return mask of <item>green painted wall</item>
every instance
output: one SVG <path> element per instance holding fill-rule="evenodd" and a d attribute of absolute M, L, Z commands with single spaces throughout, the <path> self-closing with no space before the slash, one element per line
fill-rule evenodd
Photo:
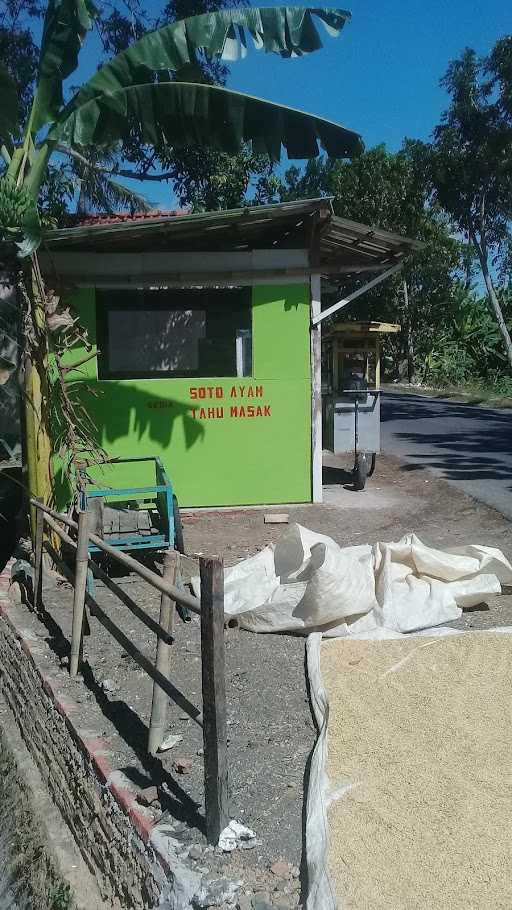
<path fill-rule="evenodd" d="M 203 379 L 97 380 L 96 358 L 69 375 L 69 379 L 82 381 L 88 409 L 93 415 L 103 445 L 112 456 L 160 455 L 173 481 L 181 506 L 217 506 L 311 501 L 311 450 L 309 311 L 309 289 L 307 285 L 259 286 L 253 289 L 253 379 Z M 82 290 L 74 295 L 72 303 L 88 329 L 91 342 L 96 343 L 94 290 Z M 98 480 L 110 484 L 133 486 L 152 481 L 147 468 L 126 469 L 116 465 L 114 478 L 108 468 Z M 194 395 L 210 394 L 207 387 L 212 387 L 215 398 L 194 399 Z M 82 354 L 76 349 L 69 354 L 72 361 Z M 89 386 L 98 393 L 98 398 L 86 393 Z M 247 410 L 260 406 L 261 412 Z"/>

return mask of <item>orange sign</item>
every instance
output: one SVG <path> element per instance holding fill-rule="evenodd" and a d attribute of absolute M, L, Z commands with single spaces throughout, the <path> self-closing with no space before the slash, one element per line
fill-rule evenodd
<path fill-rule="evenodd" d="M 239 404 L 229 406 L 195 407 L 191 408 L 191 415 L 193 419 L 204 420 L 231 418 L 254 418 L 271 417 L 271 406 L 263 403 L 258 405 L 252 404 Z M 264 387 L 260 385 L 233 385 L 230 390 L 225 390 L 219 386 L 206 386 L 190 387 L 189 393 L 192 400 L 219 399 L 228 398 L 244 399 L 264 398 Z"/>

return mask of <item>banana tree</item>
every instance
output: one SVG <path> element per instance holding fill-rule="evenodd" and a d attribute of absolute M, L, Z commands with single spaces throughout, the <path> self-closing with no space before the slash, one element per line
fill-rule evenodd
<path fill-rule="evenodd" d="M 98 13 L 91 0 L 49 0 L 42 36 L 38 74 L 31 110 L 23 133 L 16 121 L 16 96 L 6 70 L 0 68 L 0 87 L 4 104 L 0 114 L 0 142 L 6 169 L 0 181 L 0 237 L 17 245 L 22 261 L 19 296 L 24 306 L 26 421 L 26 453 L 30 493 L 51 500 L 52 427 L 60 426 L 59 448 L 66 456 L 71 475 L 81 451 L 94 449 L 94 434 L 84 411 L 78 413 L 67 388 L 59 357 L 52 356 L 51 321 L 66 332 L 69 345 L 78 329 L 71 319 L 58 315 L 55 295 L 46 289 L 36 256 L 42 233 L 37 207 L 39 193 L 53 155 L 71 155 L 87 161 L 88 149 L 120 145 L 135 128 L 146 143 L 172 148 L 190 144 L 211 146 L 232 155 L 247 145 L 277 161 L 284 147 L 291 158 L 315 158 L 322 148 L 332 158 L 352 157 L 362 150 L 361 136 L 337 124 L 301 111 L 216 86 L 194 82 L 198 56 L 233 61 L 245 57 L 250 39 L 256 48 L 286 58 L 305 55 L 322 47 L 318 26 L 323 26 L 330 36 L 337 36 L 351 15 L 344 10 L 288 7 L 231 9 L 182 19 L 148 34 L 105 64 L 65 103 L 63 83 L 77 68 L 80 48 Z"/>

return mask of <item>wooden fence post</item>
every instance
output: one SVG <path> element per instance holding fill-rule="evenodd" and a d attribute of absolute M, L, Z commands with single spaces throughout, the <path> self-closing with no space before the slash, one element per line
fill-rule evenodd
<path fill-rule="evenodd" d="M 43 547 L 44 525 L 44 512 L 40 509 L 36 509 L 35 552 L 35 559 L 34 566 L 35 570 L 34 579 L 34 596 L 33 607 L 36 612 L 41 611 L 42 601 L 42 586 L 43 564 Z M 38 498 L 38 501 L 43 502 L 42 498 Z"/>
<path fill-rule="evenodd" d="M 89 521 L 89 511 L 81 511 L 78 515 L 78 532 L 76 556 L 72 629 L 70 663 L 70 673 L 72 677 L 76 676 L 81 658 L 85 605 L 85 599 L 88 569 Z"/>
<path fill-rule="evenodd" d="M 229 808 L 226 711 L 224 636 L 224 575 L 222 558 L 200 558 L 201 600 L 201 646 L 203 713 L 204 769 L 205 791 L 206 825 L 207 840 L 211 844 L 216 844 L 222 831 L 229 822 Z"/>
<path fill-rule="evenodd" d="M 148 743 L 148 754 L 156 755 L 165 733 L 167 717 L 167 708 L 169 697 L 158 684 L 154 681 Z M 156 669 L 169 680 L 171 658 L 171 646 L 162 639 L 157 636 L 156 655 Z M 172 633 L 174 629 L 175 602 L 167 595 L 162 592 L 161 597 L 159 624 L 168 632 Z M 179 570 L 179 554 L 174 550 L 167 550 L 164 556 L 163 577 L 170 585 L 175 585 Z"/>

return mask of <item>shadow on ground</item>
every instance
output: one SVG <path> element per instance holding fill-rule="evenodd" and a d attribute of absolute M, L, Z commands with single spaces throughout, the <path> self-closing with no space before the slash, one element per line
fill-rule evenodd
<path fill-rule="evenodd" d="M 339 467 L 323 466 L 322 479 L 323 485 L 329 486 L 330 485 L 352 485 L 353 481 L 352 471 Z"/>
<path fill-rule="evenodd" d="M 139 762 L 142 770 L 135 765 L 127 765 L 118 769 L 139 788 L 155 785 L 160 788 L 165 785 L 164 790 L 160 791 L 160 801 L 163 810 L 170 812 L 173 818 L 205 834 L 206 829 L 204 816 L 199 812 L 199 804 L 188 795 L 175 779 L 163 766 L 160 760 L 147 754 L 148 729 L 137 713 L 124 700 L 110 700 L 99 683 L 92 667 L 88 662 L 84 662 L 81 675 L 85 687 L 91 693 L 105 718 L 111 722 L 117 732 L 132 750 Z M 44 610 L 38 615 L 48 631 L 47 643 L 57 656 L 60 663 L 70 660 L 70 645 L 61 628 L 48 611 Z"/>
<path fill-rule="evenodd" d="M 421 396 L 409 395 L 403 396 L 384 397 L 382 405 L 382 423 L 392 422 L 410 424 L 417 421 L 418 430 L 398 430 L 392 434 L 394 439 L 411 444 L 411 451 L 399 453 L 409 461 L 401 467 L 403 471 L 417 471 L 426 468 L 438 469 L 447 480 L 504 480 L 512 490 L 512 461 L 508 464 L 512 451 L 512 414 L 484 409 L 476 409 L 471 406 L 426 400 Z"/>

